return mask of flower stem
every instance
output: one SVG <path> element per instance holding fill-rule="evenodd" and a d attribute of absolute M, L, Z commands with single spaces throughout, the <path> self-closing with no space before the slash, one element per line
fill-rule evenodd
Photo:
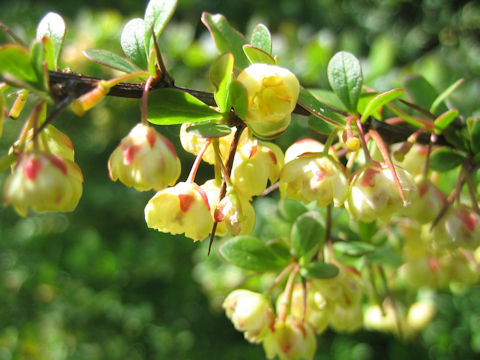
<path fill-rule="evenodd" d="M 356 121 L 357 128 L 360 136 L 360 139 L 367 163 L 373 162 L 372 161 L 372 160 L 366 141 L 365 133 L 364 133 L 362 125 L 360 120 L 357 116 Z"/>
<path fill-rule="evenodd" d="M 148 124 L 147 118 L 148 102 L 148 96 L 151 85 L 153 80 L 153 76 L 149 76 L 146 81 L 144 91 L 142 97 L 142 104 L 141 117 L 141 121 L 144 125 Z"/>
<path fill-rule="evenodd" d="M 186 182 L 189 183 L 193 183 L 200 164 L 203 156 L 204 154 L 211 142 L 211 139 L 208 139 L 197 156 L 193 165 L 192 166 L 191 170 Z"/>

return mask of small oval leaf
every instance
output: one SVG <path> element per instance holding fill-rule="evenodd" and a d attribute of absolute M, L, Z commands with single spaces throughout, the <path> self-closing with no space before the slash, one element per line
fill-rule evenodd
<path fill-rule="evenodd" d="M 301 215 L 309 211 L 305 204 L 299 201 L 292 199 L 286 198 L 280 202 L 280 211 L 284 218 L 289 221 L 293 222 Z"/>
<path fill-rule="evenodd" d="M 107 50 L 88 49 L 83 52 L 86 57 L 90 60 L 99 64 L 121 71 L 127 73 L 132 73 L 137 72 L 142 70 L 126 59 Z"/>
<path fill-rule="evenodd" d="M 272 65 L 276 65 L 276 63 L 273 57 L 268 53 L 258 48 L 251 45 L 243 45 L 243 50 L 245 54 L 251 63 L 263 63 Z"/>
<path fill-rule="evenodd" d="M 346 255 L 354 257 L 359 257 L 364 255 L 369 254 L 374 252 L 376 248 L 375 246 L 370 244 L 358 241 L 340 241 L 334 243 L 334 250 Z"/>
<path fill-rule="evenodd" d="M 382 93 L 376 96 L 371 100 L 368 103 L 361 117 L 361 123 L 365 123 L 369 116 L 373 114 L 381 107 L 385 104 L 393 100 L 403 94 L 403 89 L 394 89 L 389 91 Z"/>
<path fill-rule="evenodd" d="M 280 257 L 262 241 L 256 237 L 248 236 L 238 236 L 228 240 L 220 246 L 219 252 L 226 260 L 243 269 L 262 272 L 280 270 L 286 266 L 289 262 Z"/>
<path fill-rule="evenodd" d="M 121 36 L 121 46 L 124 52 L 128 59 L 129 59 L 140 68 L 146 70 L 148 67 L 144 41 L 145 25 L 143 19 L 138 18 L 134 18 L 129 21 L 124 27 Z"/>
<path fill-rule="evenodd" d="M 464 156 L 459 153 L 452 150 L 448 148 L 441 148 L 432 152 L 430 160 L 430 166 L 434 171 L 444 172 L 455 168 L 460 165 L 466 160 Z"/>
<path fill-rule="evenodd" d="M 300 268 L 300 274 L 304 277 L 308 278 L 321 279 L 325 279 L 332 278 L 338 275 L 339 271 L 338 267 L 332 264 L 319 262 L 310 263 L 306 266 Z"/>
<path fill-rule="evenodd" d="M 293 225 L 291 233 L 291 239 L 294 255 L 299 258 L 306 254 L 318 244 L 320 245 L 324 239 L 324 227 L 321 221 L 321 214 L 317 212 L 312 211 L 303 214 L 299 216 Z"/>
<path fill-rule="evenodd" d="M 229 90 L 230 94 L 230 98 L 232 99 L 232 106 L 235 110 L 235 112 L 241 119 L 245 120 L 247 111 L 247 92 L 243 84 L 236 80 L 232 80 L 230 84 Z"/>
<path fill-rule="evenodd" d="M 231 26 L 223 15 L 219 14 L 211 14 L 205 11 L 202 15 L 201 19 L 203 23 L 207 28 L 211 34 L 220 53 L 226 53 L 230 52 L 234 55 L 235 61 L 235 67 L 238 69 L 243 69 L 250 65 L 242 49 L 242 46 L 247 43 L 245 37 Z"/>
<path fill-rule="evenodd" d="M 154 46 L 152 31 L 152 28 L 157 38 L 158 38 L 169 21 L 173 14 L 178 4 L 178 0 L 149 0 L 144 17 L 144 41 L 146 54 L 148 55 Z"/>
<path fill-rule="evenodd" d="M 251 45 L 262 50 L 268 54 L 272 54 L 272 46 L 271 35 L 269 29 L 263 24 L 258 24 L 254 29 L 251 38 Z"/>
<path fill-rule="evenodd" d="M 459 113 L 460 112 L 456 109 L 452 109 L 442 114 L 435 119 L 434 124 L 434 132 L 437 134 L 441 134 L 457 117 Z"/>
<path fill-rule="evenodd" d="M 328 78 L 331 87 L 350 112 L 355 114 L 357 111 L 357 105 L 361 90 L 363 80 L 361 68 L 359 60 L 352 54 L 348 52 L 342 51 L 334 55 L 330 61 L 327 68 Z"/>
<path fill-rule="evenodd" d="M 219 120 L 223 118 L 222 114 L 216 111 L 204 103 L 193 96 L 183 91 L 175 89 L 163 88 L 165 89 L 158 89 L 149 93 L 147 118 L 149 122 L 160 125 L 165 125 L 180 124 L 188 122 L 196 122 L 210 120 Z"/>
<path fill-rule="evenodd" d="M 337 124 L 338 127 L 345 123 L 344 119 L 330 109 L 327 105 L 320 101 L 309 91 L 301 86 L 298 102 L 300 106 L 313 115 L 324 121 L 330 120 L 327 122 L 333 125 L 333 124 Z"/>
<path fill-rule="evenodd" d="M 53 12 L 49 12 L 41 19 L 37 27 L 36 34 L 36 39 L 40 42 L 45 35 L 52 39 L 54 47 L 54 61 L 53 68 L 57 69 L 63 45 L 66 32 L 66 24 L 63 18 L 58 14 Z"/>
<path fill-rule="evenodd" d="M 229 53 L 225 53 L 220 56 L 213 64 L 210 69 L 209 76 L 210 80 L 215 87 L 214 97 L 217 105 L 222 113 L 230 111 L 231 103 L 229 87 L 232 80 L 233 75 L 234 59 L 233 54 Z"/>
<path fill-rule="evenodd" d="M 213 123 L 209 122 L 210 123 L 198 123 L 187 128 L 187 133 L 193 133 L 194 135 L 206 138 L 217 138 L 229 135 L 231 133 L 231 129 L 228 125 L 222 124 Z"/>

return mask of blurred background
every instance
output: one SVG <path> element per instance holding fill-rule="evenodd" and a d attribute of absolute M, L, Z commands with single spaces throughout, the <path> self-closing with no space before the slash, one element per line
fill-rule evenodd
<path fill-rule="evenodd" d="M 219 305 L 230 287 L 236 284 L 241 274 L 220 260 L 215 250 L 207 259 L 207 244 L 147 229 L 142 211 L 152 192 L 141 193 L 110 181 L 106 165 L 109 156 L 120 140 L 140 119 L 140 104 L 135 100 L 110 98 L 80 119 L 68 110 L 53 123 L 71 137 L 76 150 L 75 157 L 85 176 L 84 193 L 76 212 L 68 214 L 34 214 L 22 219 L 9 207 L 0 209 L 0 359 L 264 359 L 262 347 L 247 343 L 226 318 Z M 274 34 L 274 53 L 279 55 L 281 64 L 293 70 L 305 86 L 327 89 L 326 64 L 337 50 L 349 50 L 361 59 L 367 86 L 382 91 L 401 86 L 402 76 L 413 72 L 422 74 L 440 91 L 462 76 L 467 80 L 451 99 L 464 115 L 479 114 L 480 84 L 480 5 L 477 1 L 429 0 L 345 0 L 254 0 L 232 1 L 208 0 L 181 0 L 173 20 L 164 31 L 160 45 L 177 85 L 209 90 L 205 75 L 209 65 L 218 54 L 200 19 L 202 11 L 224 14 L 237 29 L 248 35 L 257 23 L 264 22 Z M 436 299 L 438 316 L 422 335 L 408 343 L 380 333 L 363 331 L 353 334 L 339 334 L 329 331 L 319 337 L 316 359 L 457 359 L 472 359 L 480 356 L 480 288 L 476 286 L 440 292 Z M 0 20 L 28 42 L 35 37 L 36 23 L 49 11 L 59 12 L 67 21 L 68 31 L 61 65 L 87 75 L 113 77 L 114 73 L 88 61 L 81 53 L 88 48 L 107 49 L 121 54 L 120 35 L 124 24 L 133 17 L 142 17 L 147 1 L 112 0 L 43 1 L 0 0 Z M 178 126 L 159 129 L 174 142 L 183 164 L 181 179 L 185 179 L 194 158 L 179 146 Z M 4 134 L 0 141 L 0 155 L 5 154 L 22 126 L 21 120 L 6 120 Z M 265 217 L 276 219 L 274 201 L 264 200 L 256 204 L 258 213 L 257 234 L 265 230 Z M 300 119 L 276 142 L 284 148 L 295 139 L 309 134 L 305 122 Z M 199 184 L 212 175 L 211 168 L 203 167 L 198 176 Z M 10 41 L 4 33 L 0 33 L 0 44 Z M 0 174 L 0 185 L 7 176 L 5 172 Z"/>

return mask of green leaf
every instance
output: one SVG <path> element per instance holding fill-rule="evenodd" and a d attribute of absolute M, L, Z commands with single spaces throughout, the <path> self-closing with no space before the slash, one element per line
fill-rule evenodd
<path fill-rule="evenodd" d="M 46 61 L 47 65 L 47 69 L 52 71 L 56 69 L 55 50 L 53 41 L 50 37 L 44 36 L 41 41 L 43 46 L 44 56 L 44 61 Z"/>
<path fill-rule="evenodd" d="M 435 119 L 434 124 L 434 132 L 437 134 L 441 134 L 457 117 L 459 113 L 460 112 L 456 109 L 452 109 L 442 114 Z"/>
<path fill-rule="evenodd" d="M 238 69 L 243 69 L 249 66 L 249 62 L 244 53 L 242 48 L 247 42 L 244 36 L 232 27 L 224 16 L 220 14 L 216 14 L 214 15 L 207 12 L 203 12 L 201 20 L 210 32 L 219 51 L 221 53 L 231 52 L 234 56 L 235 60 L 235 67 Z"/>
<path fill-rule="evenodd" d="M 404 262 L 401 256 L 394 252 L 390 245 L 387 245 L 382 247 L 378 248 L 371 254 L 367 254 L 366 259 L 367 263 L 372 263 L 384 265 L 390 265 L 396 267 L 401 266 Z"/>
<path fill-rule="evenodd" d="M 230 91 L 230 97 L 232 100 L 232 105 L 235 110 L 235 112 L 241 119 L 245 120 L 247 111 L 247 92 L 243 84 L 236 80 L 232 80 L 230 84 L 229 93 Z"/>
<path fill-rule="evenodd" d="M 301 215 L 305 213 L 309 210 L 306 205 L 299 201 L 292 199 L 286 198 L 280 202 L 280 211 L 284 218 L 289 221 L 293 222 Z"/>
<path fill-rule="evenodd" d="M 324 121 L 323 117 L 330 119 L 332 123 L 336 123 L 340 126 L 345 124 L 345 120 L 341 116 L 334 112 L 324 103 L 320 101 L 309 91 L 301 86 L 298 102 L 300 106 L 309 112 L 313 115 Z"/>
<path fill-rule="evenodd" d="M 194 135 L 206 138 L 217 138 L 225 136 L 231 134 L 231 129 L 228 125 L 222 124 L 218 124 L 209 122 L 207 123 L 198 123 L 187 128 L 187 133 L 193 133 Z"/>
<path fill-rule="evenodd" d="M 239 267 L 249 270 L 262 272 L 280 270 L 288 265 L 288 261 L 280 257 L 262 241 L 256 237 L 248 236 L 238 236 L 228 240 L 219 247 L 220 254 L 228 261 Z"/>
<path fill-rule="evenodd" d="M 39 41 L 35 41 L 32 45 L 30 53 L 31 53 L 31 62 L 35 72 L 38 80 L 37 83 L 37 88 L 41 90 L 47 91 L 49 86 L 48 81 L 48 74 L 47 69 L 44 69 L 44 56 L 45 56 L 43 44 Z"/>
<path fill-rule="evenodd" d="M 217 105 L 222 113 L 230 112 L 231 103 L 230 92 L 229 90 L 233 75 L 234 59 L 233 54 L 229 53 L 225 53 L 220 56 L 213 64 L 210 69 L 209 76 L 210 80 L 215 87 L 214 97 Z"/>
<path fill-rule="evenodd" d="M 333 91 L 329 90 L 319 89 L 308 89 L 309 92 L 319 101 L 327 105 L 341 110 L 346 111 L 346 109 L 344 105 Z"/>
<path fill-rule="evenodd" d="M 414 103 L 427 110 L 429 109 L 437 98 L 438 94 L 436 90 L 423 76 L 419 75 L 410 75 L 403 79 L 403 86 L 410 100 Z M 438 110 L 442 113 L 448 110 L 445 105 L 442 103 L 438 106 Z"/>
<path fill-rule="evenodd" d="M 15 162 L 18 157 L 19 156 L 15 155 L 12 153 L 13 154 L 8 154 L 1 157 L 0 158 L 0 172 L 2 172 L 6 170 Z"/>
<path fill-rule="evenodd" d="M 272 53 L 272 46 L 271 35 L 269 29 L 263 24 L 258 24 L 254 29 L 252 34 L 250 43 L 255 47 L 264 51 L 265 53 L 270 54 Z"/>
<path fill-rule="evenodd" d="M 336 242 L 333 244 L 334 250 L 346 255 L 354 257 L 359 257 L 374 252 L 376 248 L 375 246 L 370 244 L 358 241 L 343 241 L 339 242 Z"/>
<path fill-rule="evenodd" d="M 272 65 L 276 65 L 276 63 L 273 57 L 268 53 L 258 48 L 251 45 L 243 45 L 243 50 L 248 59 L 252 64 L 255 63 L 263 63 Z"/>
<path fill-rule="evenodd" d="M 332 264 L 326 263 L 317 262 L 313 263 L 310 263 L 306 266 L 300 268 L 300 274 L 304 277 L 308 278 L 325 279 L 332 278 L 338 275 L 339 271 L 338 267 Z"/>
<path fill-rule="evenodd" d="M 152 123 L 160 125 L 164 125 L 181 124 L 187 122 L 196 122 L 210 120 L 219 120 L 223 118 L 222 114 L 218 112 L 188 93 L 175 89 L 163 88 L 165 89 L 159 89 L 149 93 L 147 119 Z"/>
<path fill-rule="evenodd" d="M 86 57 L 90 60 L 99 64 L 118 70 L 122 71 L 126 73 L 132 73 L 137 72 L 141 70 L 132 63 L 126 59 L 109 51 L 105 50 L 88 49 L 83 52 Z"/>
<path fill-rule="evenodd" d="M 38 79 L 35 69 L 32 65 L 29 51 L 25 48 L 19 45 L 9 44 L 8 45 L 0 46 L 0 75 L 8 74 L 7 73 L 24 82 L 37 85 Z"/>
<path fill-rule="evenodd" d="M 163 31 L 166 25 L 172 16 L 177 6 L 178 0 L 150 0 L 148 4 L 145 12 L 144 21 L 144 41 L 147 57 L 154 46 L 152 31 L 152 27 L 154 32 L 157 39 Z"/>
<path fill-rule="evenodd" d="M 480 153 L 480 118 L 478 117 L 475 118 L 471 117 L 473 118 L 468 118 L 467 121 L 468 130 L 470 138 L 470 147 L 474 154 L 476 154 Z"/>
<path fill-rule="evenodd" d="M 322 243 L 324 239 L 324 227 L 321 221 L 321 214 L 314 211 L 305 213 L 298 217 L 293 225 L 291 233 L 291 239 L 294 255 L 299 258 L 306 254 L 318 244 Z"/>
<path fill-rule="evenodd" d="M 385 104 L 393 100 L 403 94 L 403 89 L 394 89 L 389 91 L 382 93 L 374 97 L 367 105 L 361 117 L 361 122 L 364 123 L 368 118 L 370 116 L 374 113 L 381 107 Z"/>
<path fill-rule="evenodd" d="M 361 68 L 359 60 L 352 54 L 348 52 L 342 51 L 334 55 L 330 61 L 327 68 L 328 78 L 331 87 L 350 112 L 355 114 L 357 111 L 357 105 L 361 90 L 363 80 Z"/>
<path fill-rule="evenodd" d="M 124 27 L 121 36 L 121 46 L 124 52 L 128 59 L 129 59 L 141 69 L 147 69 L 148 67 L 144 41 L 145 35 L 145 24 L 143 19 L 138 18 L 134 18 L 129 21 Z"/>
<path fill-rule="evenodd" d="M 308 118 L 308 125 L 314 130 L 320 134 L 327 135 L 328 135 L 334 131 L 337 127 L 317 117 L 313 116 L 312 116 Z"/>
<path fill-rule="evenodd" d="M 456 129 L 451 127 L 450 129 L 442 134 L 449 143 L 453 145 L 456 149 L 461 151 L 468 152 L 470 147 L 469 148 L 470 145 L 468 141 L 468 134 L 465 128 L 460 129 Z"/>
<path fill-rule="evenodd" d="M 289 262 L 292 260 L 292 256 L 290 252 L 290 248 L 283 240 L 279 239 L 274 239 L 267 242 L 267 247 L 273 251 L 279 257 L 283 259 L 287 262 Z"/>
<path fill-rule="evenodd" d="M 457 152 L 451 149 L 447 148 L 441 148 L 432 152 L 430 160 L 430 166 L 434 171 L 444 172 L 455 168 L 460 165 L 466 160 L 464 156 Z"/>
<path fill-rule="evenodd" d="M 54 48 L 54 58 L 53 69 L 58 69 L 62 49 L 66 33 L 66 24 L 63 18 L 58 14 L 53 12 L 49 12 L 42 18 L 37 27 L 36 34 L 36 40 L 41 41 L 44 36 L 48 36 L 53 42 Z"/>
<path fill-rule="evenodd" d="M 463 83 L 465 79 L 461 78 L 451 85 L 438 96 L 433 102 L 430 108 L 430 113 L 435 113 L 435 112 L 437 108 L 441 104 Z"/>

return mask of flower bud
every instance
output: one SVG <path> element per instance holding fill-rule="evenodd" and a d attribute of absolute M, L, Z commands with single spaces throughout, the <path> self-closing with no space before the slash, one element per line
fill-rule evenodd
<path fill-rule="evenodd" d="M 393 306 L 390 301 L 384 301 L 383 306 L 377 305 L 370 305 L 364 315 L 364 320 L 365 328 L 369 330 L 375 330 L 386 333 L 392 333 L 398 335 L 398 326 L 395 314 L 396 310 Z M 402 330 L 404 326 L 401 323 Z"/>
<path fill-rule="evenodd" d="M 11 108 L 9 113 L 9 117 L 12 119 L 17 119 L 20 115 L 26 103 L 29 94 L 29 90 L 20 90 Z"/>
<path fill-rule="evenodd" d="M 73 101 L 71 106 L 73 111 L 76 115 L 80 116 L 84 115 L 84 113 L 92 108 L 96 105 L 108 94 L 110 90 L 110 86 L 107 81 L 100 81 L 96 87 Z"/>
<path fill-rule="evenodd" d="M 459 205 L 454 208 L 449 210 L 442 218 L 438 224 L 434 228 L 434 240 L 440 245 L 449 248 L 456 248 L 460 246 L 472 249 L 480 245 L 480 215 L 473 210 L 463 205 Z"/>
<path fill-rule="evenodd" d="M 187 131 L 189 127 L 194 124 L 189 123 L 185 123 L 181 125 L 180 134 L 180 138 L 182 146 L 186 151 L 195 155 L 198 155 L 203 148 L 208 139 L 196 135 Z M 230 148 L 232 143 L 236 128 L 233 128 L 231 134 L 218 138 L 219 143 L 220 155 L 221 159 L 225 162 L 229 155 Z M 210 164 L 215 164 L 215 155 L 212 143 L 207 149 L 201 159 Z"/>
<path fill-rule="evenodd" d="M 307 203 L 316 201 L 318 206 L 324 208 L 334 201 L 336 207 L 343 205 L 348 193 L 348 184 L 341 165 L 330 155 L 306 155 L 292 160 L 286 163 L 280 175 L 280 191 L 283 199 L 285 197 L 292 198 Z"/>
<path fill-rule="evenodd" d="M 272 184 L 278 180 L 284 162 L 284 156 L 280 148 L 276 145 L 272 143 L 260 141 L 255 139 L 249 139 L 238 147 L 234 160 L 231 178 L 232 183 L 239 192 L 248 198 L 261 194 L 267 188 L 268 179 Z"/>
<path fill-rule="evenodd" d="M 417 221 L 418 223 L 423 224 L 429 223 L 435 219 L 445 205 L 446 201 L 445 196 L 430 180 L 426 179 L 417 184 L 418 189 L 410 204 L 401 211 L 401 214 Z"/>
<path fill-rule="evenodd" d="M 227 186 L 226 196 L 217 204 L 214 214 L 214 219 L 218 222 L 224 222 L 229 232 L 234 236 L 241 234 L 249 234 L 253 229 L 255 221 L 255 213 L 250 201 L 236 192 L 233 186 Z"/>
<path fill-rule="evenodd" d="M 140 191 L 145 191 L 153 189 L 158 190 L 165 188 L 174 184 L 180 175 L 181 169 L 180 161 L 172 144 L 168 139 L 156 131 L 152 127 L 140 123 L 135 126 L 125 138 L 123 138 L 119 145 L 111 155 L 108 162 L 108 166 L 110 178 L 114 181 L 118 179 L 127 186 L 132 187 Z"/>
<path fill-rule="evenodd" d="M 403 202 L 393 177 L 391 170 L 387 167 L 385 163 L 373 162 L 363 167 L 353 175 L 349 192 L 346 204 L 347 209 L 354 219 L 366 222 L 371 222 L 377 219 L 381 219 L 387 221 L 399 210 L 403 207 Z M 415 184 L 411 176 L 402 168 L 396 166 L 395 170 L 407 201 L 410 201 L 416 190 Z"/>
<path fill-rule="evenodd" d="M 25 153 L 20 156 L 12 173 L 5 182 L 3 190 L 3 198 L 5 203 L 13 206 L 19 215 L 26 217 L 29 207 L 38 212 L 51 211 L 57 211 L 66 212 L 73 211 L 77 205 L 82 195 L 82 188 L 83 176 L 80 169 L 74 162 L 64 159 L 57 155 L 41 153 Z"/>
<path fill-rule="evenodd" d="M 422 176 L 424 168 L 427 157 L 428 151 L 428 146 L 416 144 L 414 144 L 404 156 L 400 160 L 399 162 L 402 168 L 412 175 L 416 180 L 418 176 Z"/>
<path fill-rule="evenodd" d="M 259 63 L 255 63 L 243 70 L 239 75 L 238 80 L 245 88 L 247 92 L 247 106 L 246 123 L 254 133 L 260 137 L 269 138 L 274 137 L 284 132 L 287 128 L 290 122 L 291 114 L 295 107 L 299 95 L 300 85 L 295 75 L 287 69 L 274 65 L 270 65 Z"/>
<path fill-rule="evenodd" d="M 167 188 L 159 191 L 150 199 L 145 208 L 145 217 L 148 227 L 156 229 L 162 232 L 168 232 L 174 234 L 186 233 L 184 235 L 196 241 L 205 239 L 211 231 L 213 225 L 213 221 L 208 200 L 204 190 L 197 185 L 192 183 L 180 182 L 173 187 Z"/>
<path fill-rule="evenodd" d="M 232 322 L 237 330 L 245 332 L 244 336 L 249 342 L 257 343 L 263 340 L 269 329 L 273 329 L 274 319 L 274 315 L 273 310 L 269 301 L 264 295 L 247 290 L 242 289 L 238 289 L 228 295 L 223 304 L 227 316 Z"/>
<path fill-rule="evenodd" d="M 285 322 L 276 321 L 274 331 L 268 333 L 263 341 L 263 345 L 267 358 L 271 359 L 278 355 L 280 360 L 309 359 L 313 359 L 315 352 L 317 343 L 314 329 L 308 322 L 304 322 L 293 316 L 289 316 Z"/>

